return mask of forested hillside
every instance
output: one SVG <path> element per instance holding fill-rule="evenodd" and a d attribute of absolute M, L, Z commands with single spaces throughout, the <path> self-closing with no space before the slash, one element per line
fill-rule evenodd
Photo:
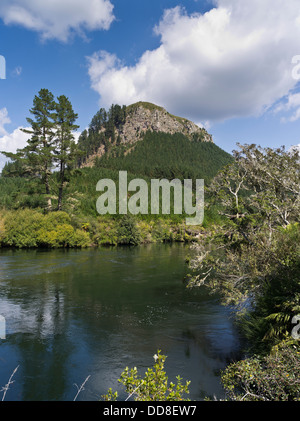
<path fill-rule="evenodd" d="M 136 143 L 144 139 L 147 133 L 159 134 L 168 134 L 172 135 L 180 133 L 190 140 L 213 143 L 212 136 L 204 129 L 185 118 L 172 115 L 163 108 L 154 104 L 146 102 L 139 102 L 128 106 L 121 106 L 117 104 L 112 104 L 108 111 L 102 108 L 93 116 L 88 128 L 81 133 L 78 142 L 78 146 L 82 153 L 78 160 L 78 166 L 82 167 L 93 166 L 96 157 L 100 157 L 107 153 L 109 153 L 117 147 L 121 146 L 126 149 Z"/>
<path fill-rule="evenodd" d="M 108 154 L 96 159 L 95 166 L 99 168 L 107 168 L 117 170 L 124 170 L 140 176 L 147 176 L 151 178 L 184 179 L 204 179 L 207 184 L 216 174 L 220 168 L 232 162 L 232 157 L 213 143 L 190 140 L 182 134 L 178 133 L 173 135 L 159 132 L 155 133 L 147 132 L 144 138 L 129 149 L 122 145 L 117 147 Z"/>
<path fill-rule="evenodd" d="M 202 227 L 193 228 L 185 226 L 184 205 L 181 214 L 174 212 L 173 191 L 170 198 L 170 212 L 152 215 L 150 208 L 148 214 L 126 215 L 98 215 L 96 204 L 100 194 L 95 187 L 100 179 L 109 179 L 115 182 L 118 190 L 119 171 L 128 171 L 128 181 L 142 177 L 148 184 L 150 193 L 151 179 L 204 179 L 207 186 L 220 169 L 231 162 L 233 158 L 213 143 L 211 136 L 203 129 L 186 119 L 172 115 L 162 108 L 150 103 L 137 103 L 129 107 L 112 105 L 108 111 L 102 108 L 92 117 L 88 130 L 83 130 L 76 144 L 74 134 L 78 127 L 76 123 L 77 117 L 68 98 L 61 96 L 56 99 L 50 91 L 43 89 L 34 98 L 31 117 L 27 119 L 31 129 L 27 129 L 28 145 L 15 153 L 3 153 L 12 160 L 4 166 L 0 180 L 0 242 L 1 246 L 24 247 L 82 247 L 87 245 L 118 244 L 134 244 L 157 241 L 194 241 Z M 204 226 L 219 221 L 216 207 L 205 213 Z"/>
<path fill-rule="evenodd" d="M 35 117 L 27 119 L 33 129 L 28 131 L 28 146 L 14 154 L 6 154 L 13 161 L 6 164 L 0 178 L 0 208 L 8 210 L 14 210 L 27 208 L 34 209 L 63 210 L 85 217 L 97 217 L 96 202 L 97 198 L 96 185 L 101 178 L 109 178 L 118 183 L 118 171 L 128 171 L 128 179 L 143 177 L 149 183 L 151 178 L 162 179 L 204 179 L 206 186 L 222 167 L 232 162 L 233 158 L 212 142 L 206 131 L 188 120 L 171 115 L 161 107 L 148 103 L 138 103 L 128 107 L 113 104 L 108 111 L 102 108 L 92 117 L 88 130 L 82 132 L 76 145 L 71 131 L 77 128 L 75 121 L 78 115 L 73 112 L 71 105 L 65 97 L 60 97 L 56 103 L 52 94 L 47 90 L 41 90 L 34 100 L 34 106 L 29 112 Z M 135 131 L 133 140 L 128 137 L 134 129 L 143 127 L 149 130 Z M 68 133 L 68 137 L 62 137 L 59 133 Z M 184 133 L 176 132 L 180 128 Z M 88 159 L 91 165 L 85 165 Z M 40 136 L 45 131 L 46 137 Z M 157 130 L 161 126 L 163 131 Z"/>

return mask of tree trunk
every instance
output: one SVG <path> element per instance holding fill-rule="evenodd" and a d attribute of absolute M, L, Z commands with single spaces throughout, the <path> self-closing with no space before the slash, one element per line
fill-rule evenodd
<path fill-rule="evenodd" d="M 45 181 L 46 198 L 47 202 L 47 211 L 51 211 L 52 209 L 52 201 L 50 195 L 49 179 L 47 171 L 47 169 L 46 168 Z"/>
<path fill-rule="evenodd" d="M 59 187 L 58 203 L 58 205 L 57 210 L 60 211 L 62 210 L 62 202 L 63 190 L 62 183 Z"/>
<path fill-rule="evenodd" d="M 64 163 L 61 163 L 60 170 L 60 183 L 59 188 L 58 201 L 58 205 L 57 209 L 58 211 L 62 210 L 62 206 L 63 190 L 64 177 L 65 171 Z"/>

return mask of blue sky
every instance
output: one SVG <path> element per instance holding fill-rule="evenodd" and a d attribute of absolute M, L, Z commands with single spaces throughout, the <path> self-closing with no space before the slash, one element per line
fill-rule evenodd
<path fill-rule="evenodd" d="M 236 147 L 236 143 L 255 143 L 265 147 L 291 146 L 300 144 L 300 99 L 297 64 L 300 60 L 300 6 L 298 0 L 187 0 L 183 1 L 169 0 L 85 0 L 0 0 L 0 54 L 6 59 L 6 79 L 0 79 L 0 150 L 12 150 L 24 146 L 26 141 L 19 127 L 26 127 L 33 98 L 41 88 L 47 88 L 56 96 L 63 94 L 69 97 L 78 116 L 79 133 L 88 125 L 92 117 L 101 106 L 108 108 L 113 103 L 128 104 L 141 100 L 153 102 L 164 107 L 170 112 L 190 119 L 196 123 L 204 125 L 212 135 L 216 144 L 230 153 Z"/>

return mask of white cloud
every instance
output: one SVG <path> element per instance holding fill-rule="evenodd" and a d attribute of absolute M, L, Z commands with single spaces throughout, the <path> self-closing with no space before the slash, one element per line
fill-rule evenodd
<path fill-rule="evenodd" d="M 18 150 L 16 149 L 21 149 L 25 147 L 27 143 L 28 138 L 28 134 L 25 133 L 21 131 L 21 127 L 20 127 L 16 129 L 11 133 L 7 133 L 7 132 L 1 137 L 0 138 L 0 151 L 8 152 L 12 152 L 14 153 Z M 5 164 L 5 163 L 10 160 L 4 155 L 0 153 L 0 172 L 1 172 Z"/>
<path fill-rule="evenodd" d="M 73 131 L 72 134 L 73 134 L 75 143 L 78 143 L 79 138 L 81 134 L 81 132 L 77 131 Z"/>
<path fill-rule="evenodd" d="M 11 121 L 8 115 L 8 112 L 6 108 L 2 108 L 1 110 L 0 108 L 0 136 L 2 133 L 2 135 L 7 133 L 4 127 L 7 124 L 11 123 Z"/>
<path fill-rule="evenodd" d="M 2 108 L 0 111 L 0 151 L 11 152 L 15 153 L 18 149 L 25 147 L 29 135 L 21 131 L 20 128 L 15 129 L 12 133 L 8 133 L 4 126 L 11 123 L 11 121 L 8 115 L 8 112 L 6 108 Z M 5 162 L 8 159 L 4 158 Z M 2 159 L 3 161 L 3 156 Z"/>
<path fill-rule="evenodd" d="M 67 41 L 73 32 L 83 34 L 85 30 L 90 30 L 109 29 L 110 26 L 114 19 L 113 10 L 113 6 L 110 0 L 88 0 L 86 1 L 78 0 L 1 0 L 0 5 L 0 17 L 6 25 L 17 24 L 31 30 L 38 31 L 41 35 L 43 39 L 58 39 L 62 41 Z"/>
<path fill-rule="evenodd" d="M 292 76 L 292 57 L 300 52 L 299 42 L 300 34 L 300 9 L 298 0 L 215 0 L 215 7 L 204 14 L 195 13 L 189 16 L 181 6 L 166 10 L 155 31 L 162 41 L 157 49 L 145 52 L 134 65 L 128 66 L 121 62 L 116 56 L 105 51 L 100 51 L 88 58 L 89 72 L 92 88 L 101 95 L 101 105 L 108 106 L 113 103 L 128 104 L 141 100 L 148 101 L 164 106 L 173 113 L 191 118 L 195 121 L 213 121 L 242 116 L 259 115 L 289 93 L 297 83 Z"/>
<path fill-rule="evenodd" d="M 21 131 L 21 127 L 20 127 L 16 129 L 11 133 L 6 133 L 4 136 L 0 137 L 0 150 L 3 151 L 16 153 L 17 149 L 21 149 L 25 147 L 26 146 L 29 135 Z"/>
<path fill-rule="evenodd" d="M 286 117 L 282 117 L 281 120 L 283 122 L 294 122 L 300 119 L 300 93 L 290 93 L 286 98 L 282 99 L 278 105 L 274 108 L 274 113 L 285 113 L 290 114 Z"/>

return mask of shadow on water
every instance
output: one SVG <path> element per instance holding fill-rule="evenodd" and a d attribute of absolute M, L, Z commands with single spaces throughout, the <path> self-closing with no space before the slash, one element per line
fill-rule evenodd
<path fill-rule="evenodd" d="M 153 363 L 153 356 L 159 348 L 168 356 L 165 367 L 170 380 L 174 380 L 178 374 L 185 380 L 191 380 L 190 399 L 200 400 L 207 396 L 220 398 L 224 397 L 219 372 L 240 353 L 240 342 L 228 309 L 219 305 L 218 300 L 201 289 L 187 290 L 183 281 L 186 271 L 185 260 L 187 249 L 183 244 L 166 245 L 162 244 L 137 247 L 108 248 L 81 250 L 23 251 L 0 250 L 0 313 L 6 320 L 6 339 L 0 342 L 0 386 L 5 385 L 15 367 L 20 365 L 15 377 L 15 382 L 7 393 L 6 400 L 42 400 L 72 400 L 77 392 L 75 384 L 80 385 L 87 376 L 91 376 L 78 400 L 99 400 L 108 389 L 119 390 L 121 399 L 125 397 L 119 387 L 117 380 L 125 366 L 137 367 L 141 376 Z"/>

